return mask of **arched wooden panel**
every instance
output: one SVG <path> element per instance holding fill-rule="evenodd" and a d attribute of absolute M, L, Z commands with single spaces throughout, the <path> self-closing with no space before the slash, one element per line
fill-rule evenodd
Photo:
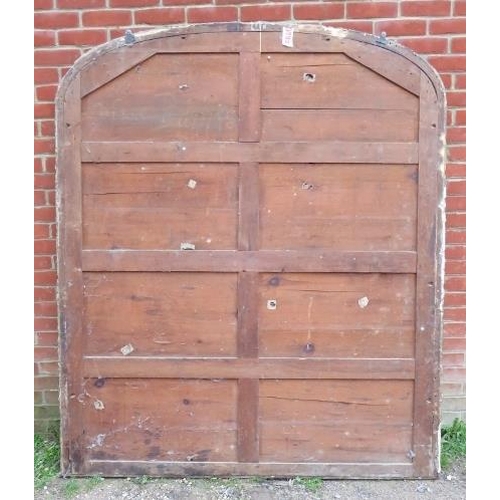
<path fill-rule="evenodd" d="M 424 61 L 406 49 L 374 36 L 316 26 L 295 26 L 292 48 L 282 44 L 282 25 L 230 23 L 161 30 L 112 41 L 84 55 L 67 74 L 58 93 L 58 233 L 63 471 L 75 475 L 236 475 L 354 477 L 434 477 L 438 471 L 439 379 L 442 284 L 443 135 L 444 99 L 439 79 Z"/>

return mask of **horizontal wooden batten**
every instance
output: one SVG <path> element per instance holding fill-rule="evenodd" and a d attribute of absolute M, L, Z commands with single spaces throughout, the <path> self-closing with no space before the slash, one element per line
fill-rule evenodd
<path fill-rule="evenodd" d="M 249 143 L 223 142 L 104 142 L 88 141 L 82 142 L 81 149 L 82 162 L 104 163 L 109 162 L 261 162 L 272 163 L 338 163 L 413 164 L 418 163 L 418 144 L 411 142 L 352 142 L 348 141 L 296 142 L 271 142 Z"/>
<path fill-rule="evenodd" d="M 310 250 L 304 251 L 269 250 L 249 251 L 221 250 L 217 251 L 195 250 L 185 251 L 163 250 L 83 250 L 82 255 L 83 262 L 82 269 L 88 272 L 97 271 L 186 272 L 300 272 L 349 272 L 416 273 L 416 253 L 411 251 L 377 252 L 343 252 Z"/>
<path fill-rule="evenodd" d="M 347 478 L 352 479 L 383 478 L 387 479 L 413 476 L 413 465 L 408 463 L 265 463 L 207 462 L 169 462 L 133 460 L 90 460 L 86 465 L 82 475 L 98 474 L 100 475 L 122 477 L 130 470 L 130 475 L 138 476 L 142 475 L 153 476 L 186 477 L 219 476 L 257 476 L 280 477 L 311 476 L 320 476 L 324 478 Z"/>
<path fill-rule="evenodd" d="M 84 356 L 83 367 L 84 378 L 143 378 L 232 379 L 244 378 L 269 379 L 389 379 L 407 380 L 415 377 L 415 360 L 410 358 L 341 358 L 333 359 L 275 358 L 256 359 L 232 358 L 185 358 L 128 356 L 123 358 L 114 356 Z"/>

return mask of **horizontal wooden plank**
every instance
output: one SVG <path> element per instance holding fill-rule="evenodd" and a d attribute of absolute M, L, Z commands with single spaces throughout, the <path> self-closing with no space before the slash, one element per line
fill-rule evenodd
<path fill-rule="evenodd" d="M 336 359 L 272 358 L 257 359 L 241 358 L 203 358 L 199 357 L 185 358 L 136 356 L 132 353 L 128 356 L 85 356 L 83 363 L 84 377 L 123 378 L 236 379 L 241 378 L 276 379 L 308 379 L 312 380 L 329 379 L 384 379 L 413 380 L 415 373 L 415 359 L 382 358 L 378 359 L 362 358 L 350 359 L 340 358 Z"/>
<path fill-rule="evenodd" d="M 286 478 L 284 477 L 311 476 L 336 479 L 344 478 L 349 479 L 372 479 L 410 478 L 414 477 L 413 466 L 407 463 L 291 463 L 270 463 L 202 462 L 198 461 L 188 462 L 140 461 L 136 460 L 92 460 L 83 465 L 80 475 L 99 475 L 111 477 L 122 477 L 126 475 L 134 476 L 185 477 L 226 476 L 257 476 Z"/>
<path fill-rule="evenodd" d="M 128 355 L 132 353 L 139 355 L 188 356 L 229 356 L 236 355 L 237 274 L 225 273 L 138 273 L 121 272 L 117 273 L 84 273 L 84 342 L 83 355 Z"/>
<path fill-rule="evenodd" d="M 417 188 L 417 165 L 342 165 L 308 164 L 302 165 L 266 164 L 259 167 L 260 185 L 260 249 L 281 249 L 332 248 L 336 250 L 395 251 L 416 250 Z"/>
<path fill-rule="evenodd" d="M 354 141 L 381 142 L 385 141 L 416 142 L 418 138 L 418 113 L 410 110 L 336 109 L 263 109 L 262 114 L 262 141 Z"/>
<path fill-rule="evenodd" d="M 82 250 L 82 271 L 152 271 L 175 272 L 180 271 L 219 272 L 237 272 L 242 271 L 265 272 L 345 272 L 362 273 L 366 272 L 401 273 L 416 273 L 416 253 L 412 251 L 384 252 L 343 252 L 316 250 L 295 251 L 283 250 L 239 251 L 217 251 L 193 250 L 175 251 L 114 249 L 116 250 Z"/>
<path fill-rule="evenodd" d="M 81 452 L 88 459 L 129 459 L 177 461 L 236 461 L 236 412 L 237 382 L 233 380 L 219 381 L 198 380 L 120 379 L 99 379 L 85 380 L 85 394 L 72 402 L 82 408 L 84 433 Z"/>
<path fill-rule="evenodd" d="M 107 142 L 83 141 L 81 145 L 82 162 L 106 163 L 113 162 L 232 162 L 287 163 L 346 163 L 413 164 L 418 163 L 418 144 L 411 142 L 343 142 L 339 141 L 307 142 L 266 142 L 254 143 L 218 142 L 184 142 L 180 141 L 174 142 L 127 142 L 111 141 Z"/>

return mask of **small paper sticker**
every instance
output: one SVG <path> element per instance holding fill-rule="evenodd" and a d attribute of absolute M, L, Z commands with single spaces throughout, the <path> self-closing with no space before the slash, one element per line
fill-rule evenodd
<path fill-rule="evenodd" d="M 293 34 L 294 32 L 293 27 L 289 26 L 284 26 L 282 30 L 282 45 L 293 48 Z"/>
<path fill-rule="evenodd" d="M 130 354 L 134 351 L 134 347 L 129 343 L 121 348 L 120 350 L 123 355 L 126 356 Z"/>
<path fill-rule="evenodd" d="M 193 179 L 190 179 L 187 184 L 188 188 L 193 189 L 195 189 L 197 184 L 197 181 Z"/>

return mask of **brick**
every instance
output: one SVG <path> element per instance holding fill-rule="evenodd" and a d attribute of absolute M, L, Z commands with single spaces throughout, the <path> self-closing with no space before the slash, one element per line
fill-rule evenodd
<path fill-rule="evenodd" d="M 49 347 L 45 347 L 35 346 L 34 349 L 34 357 L 35 361 L 46 360 L 58 360 L 58 348 L 54 346 Z"/>
<path fill-rule="evenodd" d="M 34 0 L 34 10 L 48 10 L 53 8 L 53 4 L 54 0 Z"/>
<path fill-rule="evenodd" d="M 446 176 L 449 180 L 459 178 L 464 178 L 466 174 L 466 165 L 457 163 L 456 164 L 452 163 L 448 163 L 446 167 Z"/>
<path fill-rule="evenodd" d="M 59 403 L 59 391 L 43 391 L 43 399 L 45 404 L 50 405 L 58 405 Z M 51 373 L 56 373 L 58 372 L 57 365 L 56 363 L 56 370 L 51 369 Z"/>
<path fill-rule="evenodd" d="M 441 407 L 443 411 L 458 411 L 466 409 L 466 397 L 448 397 L 443 399 Z"/>
<path fill-rule="evenodd" d="M 456 37 L 451 39 L 451 51 L 454 53 L 466 53 L 466 38 L 464 37 Z"/>
<path fill-rule="evenodd" d="M 448 260 L 464 260 L 466 257 L 466 247 L 464 246 L 448 246 L 445 250 L 445 258 Z"/>
<path fill-rule="evenodd" d="M 447 245 L 448 244 L 465 244 L 466 242 L 466 235 L 465 230 L 447 230 L 445 236 Z"/>
<path fill-rule="evenodd" d="M 425 38 L 399 38 L 398 42 L 408 47 L 417 53 L 423 54 L 446 53 L 448 46 L 448 40 L 445 38 L 437 38 L 427 37 Z"/>
<path fill-rule="evenodd" d="M 57 347 L 58 343 L 58 333 L 56 332 L 36 332 L 35 339 L 36 337 L 36 344 L 40 346 L 48 346 Z"/>
<path fill-rule="evenodd" d="M 52 271 L 38 271 L 34 273 L 34 285 L 42 285 L 44 286 L 51 285 L 55 286 L 57 283 L 57 275 L 56 271 L 50 270 Z"/>
<path fill-rule="evenodd" d="M 56 68 L 34 68 L 34 80 L 35 84 L 57 83 L 59 79 L 58 73 Z"/>
<path fill-rule="evenodd" d="M 453 146 L 449 145 L 447 149 L 448 151 L 448 159 L 453 162 L 456 161 L 465 161 L 466 159 L 466 147 L 464 146 Z"/>
<path fill-rule="evenodd" d="M 55 300 L 56 297 L 55 288 L 51 287 L 35 287 L 34 290 L 34 298 L 35 302 L 40 301 L 46 301 Z"/>
<path fill-rule="evenodd" d="M 141 7 L 156 6 L 160 4 L 159 0 L 109 0 L 109 7 Z M 208 3 L 208 0 L 207 1 L 204 3 Z"/>
<path fill-rule="evenodd" d="M 214 3 L 218 5 L 230 5 L 263 3 L 267 0 L 214 0 Z M 186 4 L 190 4 L 199 3 L 197 4 L 206 3 L 210 3 L 212 0 L 197 0 L 196 2 L 189 0 L 172 0 L 173 5 L 179 3 Z M 281 2 L 287 2 L 290 0 L 275 0 L 276 3 Z M 170 0 L 163 0 L 163 4 L 170 3 Z M 309 1 L 317 2 L 319 0 L 304 0 Z"/>
<path fill-rule="evenodd" d="M 41 361 L 38 363 L 39 367 L 39 371 L 40 375 L 57 375 L 59 371 L 59 364 L 57 360 L 54 360 L 50 361 Z M 55 402 L 56 404 L 57 402 L 57 398 Z"/>
<path fill-rule="evenodd" d="M 52 269 L 52 260 L 50 256 L 34 256 L 34 269 L 36 270 L 43 269 L 48 270 Z M 40 310 L 41 311 L 43 310 L 43 306 Z"/>
<path fill-rule="evenodd" d="M 454 366 L 461 367 L 465 366 L 465 354 L 463 353 L 443 353 L 442 360 L 444 366 L 449 367 Z"/>
<path fill-rule="evenodd" d="M 343 3 L 314 3 L 312 4 L 302 4 L 294 5 L 293 8 L 294 18 L 298 20 L 330 19 L 344 18 L 344 7 Z"/>
<path fill-rule="evenodd" d="M 43 393 L 41 392 L 34 392 L 34 404 L 37 405 L 41 405 L 43 402 Z M 35 369 L 37 369 L 37 367 L 35 364 Z"/>
<path fill-rule="evenodd" d="M 466 0 L 455 0 L 454 3 L 454 8 L 453 12 L 454 16 L 466 16 Z"/>
<path fill-rule="evenodd" d="M 45 240 L 36 240 L 34 243 L 34 252 L 36 255 L 40 255 L 40 254 L 44 255 L 48 254 L 50 255 L 55 254 L 56 250 L 56 244 L 55 240 L 49 239 Z"/>
<path fill-rule="evenodd" d="M 167 24 L 184 22 L 184 9 L 180 7 L 176 8 L 150 9 L 135 11 L 135 24 L 150 24 L 154 25 L 159 24 Z"/>
<path fill-rule="evenodd" d="M 36 221 L 43 222 L 51 222 L 55 221 L 55 208 L 53 207 L 38 207 L 34 209 L 35 214 L 34 217 L 35 222 Z"/>
<path fill-rule="evenodd" d="M 453 196 L 446 199 L 446 212 L 466 211 L 466 198 L 464 195 L 463 197 L 457 196 Z"/>
<path fill-rule="evenodd" d="M 45 157 L 44 160 L 44 171 L 48 173 L 55 173 L 55 157 L 53 156 L 51 157 Z"/>
<path fill-rule="evenodd" d="M 446 132 L 446 139 L 447 143 L 465 143 L 466 141 L 466 128 L 464 127 L 452 127 L 454 128 L 449 127 Z"/>
<path fill-rule="evenodd" d="M 34 315 L 42 317 L 57 317 L 57 306 L 55 302 L 35 302 L 34 305 Z M 50 260 L 49 257 L 38 257 L 41 258 L 46 258 Z M 57 330 L 57 325 L 56 328 Z"/>
<path fill-rule="evenodd" d="M 449 276 L 453 274 L 464 275 L 465 275 L 466 268 L 466 264 L 464 260 L 452 260 L 445 263 L 445 272 L 447 276 Z M 456 304 L 454 305 L 458 305 L 460 304 Z"/>
<path fill-rule="evenodd" d="M 440 77 L 443 84 L 446 89 L 451 89 L 452 85 L 452 75 L 450 74 L 440 74 Z"/>
<path fill-rule="evenodd" d="M 397 2 L 349 2 L 346 6 L 346 18 L 360 18 L 364 19 L 369 18 L 376 18 L 393 17 L 397 16 L 398 10 L 398 6 Z"/>
<path fill-rule="evenodd" d="M 59 416 L 59 406 L 34 406 L 34 420 L 47 419 L 57 419 Z"/>
<path fill-rule="evenodd" d="M 443 375 L 442 380 L 445 382 L 460 382 L 465 380 L 466 378 L 466 372 L 465 368 L 458 368 L 454 367 L 452 368 L 448 368 L 443 370 Z"/>
<path fill-rule="evenodd" d="M 340 21 L 334 21 L 323 23 L 327 26 L 354 30 L 366 33 L 373 33 L 373 21 L 357 20 L 342 20 Z"/>
<path fill-rule="evenodd" d="M 92 8 L 106 7 L 105 1 L 107 0 L 57 0 L 57 6 L 62 9 L 71 9 Z"/>
<path fill-rule="evenodd" d="M 444 303 L 445 308 L 449 307 L 466 306 L 466 293 L 457 293 L 449 292 L 445 294 Z M 452 261 L 446 263 L 446 266 L 450 265 L 459 264 L 465 266 L 465 261 Z"/>
<path fill-rule="evenodd" d="M 375 23 L 375 32 L 378 34 L 385 31 L 388 37 L 411 35 L 424 35 L 426 32 L 426 22 L 422 20 L 412 20 L 397 19 L 395 20 L 379 21 Z"/>
<path fill-rule="evenodd" d="M 54 118 L 55 114 L 55 105 L 52 103 L 45 103 L 41 104 L 35 104 L 34 107 L 34 117 L 35 119 L 46 118 Z"/>
<path fill-rule="evenodd" d="M 36 92 L 37 99 L 40 101 L 44 101 L 53 102 L 55 99 L 56 94 L 58 86 L 56 85 L 45 85 L 37 87 Z"/>
<path fill-rule="evenodd" d="M 291 5 L 261 5 L 257 6 L 247 6 L 241 7 L 240 14 L 242 22 L 251 21 L 263 20 L 270 21 L 274 21 L 287 20 L 291 19 Z"/>
<path fill-rule="evenodd" d="M 446 218 L 446 227 L 461 228 L 465 228 L 466 226 L 466 214 L 448 214 Z"/>
<path fill-rule="evenodd" d="M 431 1 L 415 1 L 405 1 L 401 2 L 401 15 L 407 17 L 442 16 L 449 16 L 451 13 L 451 1 L 441 1 L 437 0 Z"/>
<path fill-rule="evenodd" d="M 466 111 L 465 109 L 463 110 L 457 110 L 455 116 L 455 124 L 458 125 L 465 125 L 466 123 Z"/>
<path fill-rule="evenodd" d="M 451 277 L 445 277 L 445 290 L 454 291 L 465 291 L 466 289 L 466 278 L 463 276 L 459 277 L 453 276 Z"/>
<path fill-rule="evenodd" d="M 37 331 L 53 331 L 57 330 L 58 327 L 56 318 L 52 318 L 36 317 L 34 320 L 34 329 Z"/>
<path fill-rule="evenodd" d="M 201 23 L 221 21 L 236 21 L 238 18 L 238 11 L 236 7 L 224 6 L 219 7 L 215 6 L 209 7 L 195 7 L 187 9 L 187 22 L 192 23 Z"/>
<path fill-rule="evenodd" d="M 132 15 L 130 11 L 126 10 L 97 10 L 93 11 L 82 12 L 82 20 L 83 26 L 96 26 L 100 27 L 105 26 L 129 26 L 132 22 Z"/>
<path fill-rule="evenodd" d="M 50 226 L 47 224 L 35 224 L 34 227 L 34 238 L 35 240 L 39 240 L 48 239 L 50 236 Z M 43 202 L 39 204 L 42 205 Z M 37 203 L 34 204 L 37 205 Z"/>
<path fill-rule="evenodd" d="M 55 184 L 55 179 L 54 174 L 50 173 L 51 174 L 42 173 L 44 174 L 36 174 L 34 177 L 34 184 L 35 188 L 40 189 L 49 188 L 53 188 Z"/>
<path fill-rule="evenodd" d="M 58 39 L 59 45 L 93 46 L 107 42 L 107 30 L 89 29 L 78 30 L 61 30 L 58 34 Z"/>
<path fill-rule="evenodd" d="M 56 31 L 48 30 L 34 30 L 34 46 L 37 47 L 51 46 L 55 45 L 56 39 Z"/>
<path fill-rule="evenodd" d="M 55 135 L 55 124 L 54 120 L 47 120 L 40 122 L 41 128 L 41 135 L 44 136 L 51 136 L 51 137 Z"/>
<path fill-rule="evenodd" d="M 455 88 L 458 89 L 465 89 L 466 87 L 466 75 L 465 73 L 463 74 L 456 74 L 455 77 Z"/>
<path fill-rule="evenodd" d="M 444 324 L 444 337 L 450 340 L 453 339 L 453 341 L 459 339 L 459 340 L 466 335 L 466 322 L 462 323 L 448 323 Z M 465 349 L 465 343 L 464 346 Z"/>
<path fill-rule="evenodd" d="M 466 320 L 466 309 L 464 308 L 457 307 L 455 308 L 446 308 L 444 311 L 444 319 L 445 321 L 456 322 L 465 322 Z"/>
<path fill-rule="evenodd" d="M 466 57 L 458 55 L 441 55 L 439 56 L 432 56 L 428 57 L 428 61 L 434 68 L 440 72 L 446 71 L 450 72 L 455 71 L 465 71 L 466 67 Z"/>
<path fill-rule="evenodd" d="M 448 396 L 456 396 L 461 395 L 465 393 L 465 389 L 464 384 L 458 383 L 443 383 L 445 384 L 441 384 L 441 392 L 445 397 Z"/>
<path fill-rule="evenodd" d="M 458 18 L 452 19 L 448 19 L 429 20 L 429 34 L 466 34 L 466 23 L 465 19 Z"/>
<path fill-rule="evenodd" d="M 37 154 L 47 154 L 54 153 L 55 149 L 55 143 L 54 139 L 40 138 L 34 140 L 34 153 Z"/>
<path fill-rule="evenodd" d="M 44 191 L 39 190 L 34 192 L 34 206 L 43 206 L 46 204 L 45 193 Z"/>
<path fill-rule="evenodd" d="M 55 66 L 72 65 L 76 59 L 80 56 L 80 50 L 76 49 L 37 49 L 34 54 L 34 61 L 36 66 Z"/>
<path fill-rule="evenodd" d="M 53 29 L 73 27 L 77 27 L 79 23 L 78 13 L 74 12 L 66 12 L 51 11 L 47 12 L 35 12 L 34 17 L 34 29 Z"/>

